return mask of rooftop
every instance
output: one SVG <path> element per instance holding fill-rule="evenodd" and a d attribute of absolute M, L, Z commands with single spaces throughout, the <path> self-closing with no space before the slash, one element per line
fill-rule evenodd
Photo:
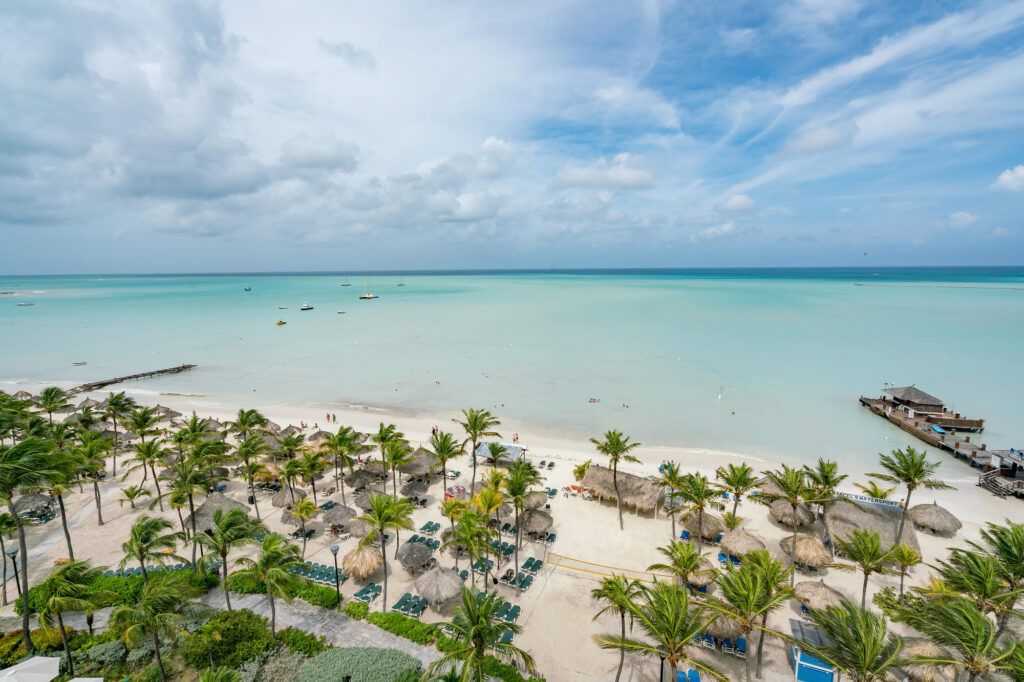
<path fill-rule="evenodd" d="M 913 386 L 887 389 L 883 392 L 888 394 L 897 400 L 929 405 L 943 405 L 943 401 L 939 398 L 931 395 Z"/>

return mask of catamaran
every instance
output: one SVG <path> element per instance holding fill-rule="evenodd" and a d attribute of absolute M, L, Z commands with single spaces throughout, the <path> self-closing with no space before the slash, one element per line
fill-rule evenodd
<path fill-rule="evenodd" d="M 367 274 L 366 281 L 366 295 L 360 295 L 358 299 L 365 300 L 375 299 L 379 297 L 371 293 L 369 287 L 369 277 Z"/>

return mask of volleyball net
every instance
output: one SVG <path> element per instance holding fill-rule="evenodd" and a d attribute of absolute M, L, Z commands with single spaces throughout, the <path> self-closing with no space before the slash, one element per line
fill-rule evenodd
<path fill-rule="evenodd" d="M 549 565 L 578 572 L 584 576 L 589 576 L 595 579 L 620 575 L 630 579 L 646 583 L 652 583 L 656 580 L 663 582 L 671 582 L 673 578 L 669 574 L 647 571 L 641 571 L 586 561 L 549 551 L 546 560 Z"/>

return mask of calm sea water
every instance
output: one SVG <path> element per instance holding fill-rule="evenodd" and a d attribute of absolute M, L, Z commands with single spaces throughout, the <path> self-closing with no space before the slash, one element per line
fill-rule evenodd
<path fill-rule="evenodd" d="M 806 462 L 821 456 L 841 458 L 857 471 L 875 461 L 877 452 L 908 443 L 908 437 L 858 406 L 859 394 L 878 395 L 884 382 L 914 384 L 951 402 L 960 412 L 988 419 L 984 440 L 992 447 L 1024 447 L 1024 268 L 1006 269 L 583 272 L 571 273 L 442 273 L 411 275 L 374 275 L 370 283 L 379 300 L 359 301 L 366 280 L 354 275 L 346 288 L 341 275 L 268 275 L 0 278 L 0 310 L 0 380 L 89 381 L 187 363 L 200 365 L 193 372 L 126 385 L 148 391 L 199 395 L 208 400 L 253 407 L 296 402 L 378 406 L 399 411 L 445 415 L 469 405 L 493 408 L 528 439 L 529 431 L 583 438 L 617 427 L 643 443 L 726 450 Z M 299 312 L 304 301 L 316 309 Z"/>

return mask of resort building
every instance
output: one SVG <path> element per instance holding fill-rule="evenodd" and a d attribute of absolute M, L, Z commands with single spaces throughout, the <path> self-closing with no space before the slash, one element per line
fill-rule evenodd
<path fill-rule="evenodd" d="M 527 447 L 523 445 L 498 442 L 482 442 L 477 445 L 475 453 L 478 458 L 482 458 L 488 463 L 494 463 L 507 465 L 525 458 Z M 499 446 L 493 449 L 492 446 Z"/>

